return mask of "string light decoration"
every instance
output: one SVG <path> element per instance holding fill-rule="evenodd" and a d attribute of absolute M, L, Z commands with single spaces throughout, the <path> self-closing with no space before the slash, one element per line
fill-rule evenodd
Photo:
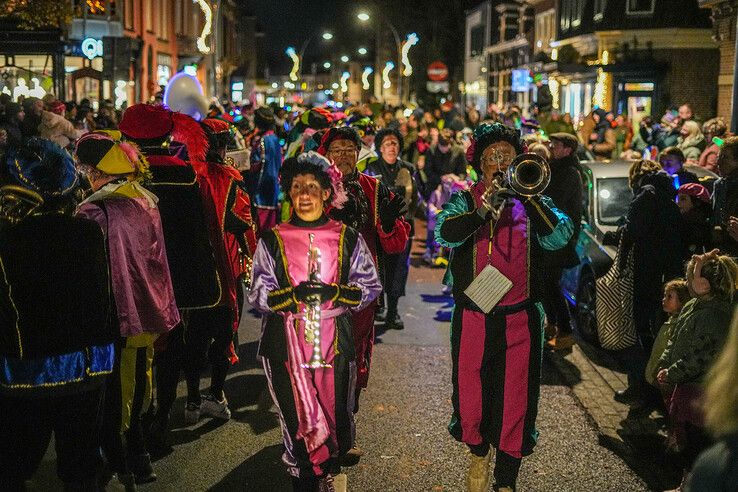
<path fill-rule="evenodd" d="M 293 66 L 291 71 L 288 77 L 293 81 L 297 81 L 298 77 L 297 75 L 299 71 L 300 65 L 300 59 L 293 47 L 288 47 L 285 52 L 293 61 Z"/>
<path fill-rule="evenodd" d="M 383 87 L 388 90 L 391 86 L 391 81 L 389 77 L 389 73 L 393 70 L 395 66 L 393 62 L 392 61 L 388 61 L 385 66 L 382 73 L 383 81 Z"/>
<path fill-rule="evenodd" d="M 419 36 L 415 33 L 410 33 L 405 41 L 402 46 L 401 53 L 401 59 L 404 66 L 403 75 L 407 77 L 412 76 L 413 70 L 408 57 L 408 53 L 410 48 L 415 45 L 419 42 Z"/>
<path fill-rule="evenodd" d="M 548 83 L 552 96 L 552 109 L 560 109 L 560 104 L 559 102 L 560 98 L 560 86 L 558 80 L 552 77 L 550 77 Z"/>
<path fill-rule="evenodd" d="M 373 73 L 373 68 L 368 66 L 364 68 L 362 75 L 362 86 L 364 90 L 369 90 L 370 86 L 369 78 L 368 80 L 369 75 Z"/>
<path fill-rule="evenodd" d="M 205 23 L 202 31 L 196 42 L 197 47 L 200 52 L 204 54 L 210 54 L 211 50 L 208 44 L 206 44 L 205 39 L 212 33 L 212 9 L 206 0 L 193 0 L 194 3 L 199 5 L 205 17 Z"/>
<path fill-rule="evenodd" d="M 609 107 L 608 100 L 608 88 L 610 80 L 610 74 L 605 72 L 601 66 L 597 70 L 597 79 L 594 90 L 593 99 L 593 104 L 601 108 L 606 109 Z M 604 65 L 608 64 L 609 60 L 609 51 L 603 50 L 601 57 L 601 64 Z"/>
<path fill-rule="evenodd" d="M 116 87 L 114 91 L 115 95 L 115 105 L 116 109 L 120 109 L 127 100 L 127 82 L 123 80 L 118 80 L 116 83 Z"/>
<path fill-rule="evenodd" d="M 86 3 L 88 7 L 89 14 L 101 14 L 105 12 L 105 6 L 103 2 L 99 0 L 87 0 Z"/>
<path fill-rule="evenodd" d="M 340 84 L 341 90 L 343 93 L 347 93 L 348 89 L 347 82 L 350 77 L 350 73 L 348 71 L 344 71 L 340 79 Z"/>

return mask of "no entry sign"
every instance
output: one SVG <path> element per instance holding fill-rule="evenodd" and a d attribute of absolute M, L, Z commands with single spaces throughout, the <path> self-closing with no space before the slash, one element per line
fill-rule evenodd
<path fill-rule="evenodd" d="M 439 61 L 435 61 L 428 65 L 427 71 L 427 75 L 429 80 L 434 81 L 443 81 L 447 80 L 448 76 L 448 67 L 443 62 Z"/>

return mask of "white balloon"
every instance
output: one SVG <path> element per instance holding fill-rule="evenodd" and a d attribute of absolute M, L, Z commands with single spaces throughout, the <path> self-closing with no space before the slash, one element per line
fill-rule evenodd
<path fill-rule="evenodd" d="M 209 108 L 209 104 L 203 93 L 202 87 L 196 78 L 183 72 L 181 72 L 172 77 L 165 90 L 164 102 L 171 110 L 186 114 L 198 121 L 202 120 L 207 114 Z"/>

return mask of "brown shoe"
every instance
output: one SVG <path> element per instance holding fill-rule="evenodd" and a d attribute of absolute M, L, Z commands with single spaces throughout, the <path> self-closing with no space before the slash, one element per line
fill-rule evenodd
<path fill-rule="evenodd" d="M 346 453 L 341 461 L 341 466 L 352 466 L 357 465 L 364 453 L 358 446 L 354 446 Z"/>
<path fill-rule="evenodd" d="M 576 342 L 571 334 L 564 335 L 560 335 L 553 338 L 546 343 L 547 347 L 554 350 L 563 350 L 570 349 Z"/>
<path fill-rule="evenodd" d="M 490 483 L 490 471 L 493 452 L 492 447 L 483 458 L 470 453 L 470 463 L 466 481 L 466 488 L 467 492 L 488 492 Z"/>

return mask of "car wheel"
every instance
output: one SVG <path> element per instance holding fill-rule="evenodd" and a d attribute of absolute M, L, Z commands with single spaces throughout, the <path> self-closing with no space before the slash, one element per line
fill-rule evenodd
<path fill-rule="evenodd" d="M 575 314 L 575 320 L 576 328 L 580 336 L 589 343 L 599 346 L 599 342 L 597 330 L 596 305 L 596 286 L 594 277 L 590 274 L 586 274 L 582 276 L 578 293 Z"/>

